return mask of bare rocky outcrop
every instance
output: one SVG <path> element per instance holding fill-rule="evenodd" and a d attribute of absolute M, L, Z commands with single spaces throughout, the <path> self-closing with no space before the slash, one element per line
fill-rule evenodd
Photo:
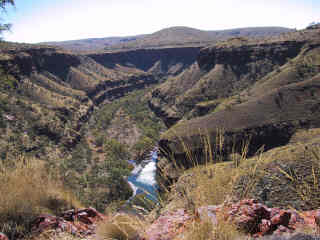
<path fill-rule="evenodd" d="M 316 210 L 300 212 L 291 209 L 269 208 L 254 199 L 245 199 L 237 202 L 233 202 L 227 201 L 219 205 L 211 205 L 199 207 L 194 214 L 186 209 L 179 209 L 167 211 L 158 216 L 150 225 L 141 217 L 139 226 L 144 224 L 145 228 L 133 229 L 136 233 L 133 239 L 154 240 L 171 240 L 188 236 L 194 224 L 202 224 L 207 223 L 211 224 L 213 228 L 219 224 L 226 224 L 233 223 L 244 236 L 265 239 L 283 239 L 291 238 L 295 239 L 295 236 L 302 235 L 299 232 L 306 228 L 312 229 L 315 234 L 319 226 L 320 211 Z M 112 232 L 112 228 L 108 229 L 113 236 L 120 232 L 125 232 L 126 225 L 130 219 L 135 219 L 135 217 L 122 213 L 118 213 L 113 216 L 106 216 L 98 212 L 93 208 L 88 208 L 84 209 L 64 211 L 60 216 L 45 215 L 41 215 L 30 223 L 33 238 L 44 232 L 50 232 L 58 236 L 62 233 L 68 233 L 83 239 L 90 239 L 100 237 L 96 235 L 97 225 L 101 223 L 105 224 L 109 222 L 111 223 L 118 218 L 119 227 Z M 0 233 L 0 239 L 7 240 L 6 236 Z M 310 238 L 314 235 L 304 235 Z M 208 233 L 210 238 L 210 231 Z"/>
<path fill-rule="evenodd" d="M 0 232 L 0 240 L 8 240 L 8 237 L 4 234 Z"/>
<path fill-rule="evenodd" d="M 253 199 L 245 199 L 238 202 L 226 202 L 220 205 L 203 206 L 196 210 L 196 215 L 192 215 L 184 209 L 180 209 L 173 211 L 168 211 L 159 216 L 146 231 L 144 240 L 167 240 L 183 238 L 189 234 L 192 229 L 191 225 L 197 223 L 203 224 L 209 221 L 213 228 L 219 224 L 233 224 L 245 235 L 242 237 L 253 237 L 257 238 L 267 236 L 271 239 L 294 238 L 294 236 L 298 236 L 300 231 L 307 227 L 313 230 L 314 234 L 317 232 L 318 225 L 317 224 L 320 214 L 319 210 L 300 212 L 293 210 L 288 210 L 277 208 L 269 208 Z M 312 239 L 313 235 L 305 235 Z M 210 240 L 211 232 L 208 232 Z M 265 237 L 261 239 L 269 239 Z M 239 238 L 241 237 L 239 233 Z"/>
<path fill-rule="evenodd" d="M 75 236 L 81 237 L 81 238 L 92 235 L 96 234 L 96 228 L 98 223 L 107 220 L 106 216 L 98 212 L 93 208 L 88 208 L 84 209 L 76 210 L 71 210 L 64 212 L 59 216 L 47 215 L 41 215 L 37 218 L 30 224 L 31 228 L 31 231 L 34 236 L 50 230 L 57 233 L 66 232 Z"/>

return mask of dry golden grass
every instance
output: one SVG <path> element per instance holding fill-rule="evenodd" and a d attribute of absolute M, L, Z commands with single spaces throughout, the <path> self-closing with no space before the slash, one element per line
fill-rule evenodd
<path fill-rule="evenodd" d="M 85 240 L 84 238 L 75 236 L 68 233 L 62 232 L 63 233 L 58 233 L 54 231 L 48 231 L 36 236 L 35 236 L 28 238 L 24 239 L 27 240 Z"/>
<path fill-rule="evenodd" d="M 287 178 L 292 186 L 291 189 L 298 197 L 302 202 L 306 203 L 314 208 L 320 208 L 320 187 L 319 183 L 320 177 L 320 147 L 311 147 L 308 151 L 309 155 L 308 162 L 305 162 L 306 168 L 308 165 L 311 169 L 311 171 L 301 172 L 296 172 L 286 171 L 285 169 L 279 168 L 279 171 L 283 174 L 285 178 Z"/>
<path fill-rule="evenodd" d="M 187 160 L 193 168 L 186 170 L 181 165 L 174 161 L 174 165 L 178 172 L 184 172 L 177 183 L 173 187 L 171 199 L 182 198 L 185 206 L 181 206 L 193 211 L 199 207 L 206 205 L 217 205 L 222 203 L 231 196 L 233 195 L 234 186 L 243 175 L 248 176 L 246 184 L 241 198 L 244 198 L 248 196 L 249 188 L 253 187 L 255 183 L 263 172 L 260 170 L 259 165 L 262 160 L 259 153 L 256 160 L 253 164 L 245 164 L 247 161 L 247 154 L 249 146 L 249 140 L 242 143 L 241 149 L 241 153 L 236 153 L 233 146 L 232 152 L 228 156 L 231 161 L 225 162 L 224 144 L 225 144 L 224 134 L 225 134 L 223 130 L 217 130 L 218 134 L 213 142 L 210 138 L 209 135 L 203 136 L 200 144 L 203 151 L 201 154 L 192 152 L 190 146 L 181 140 L 181 144 L 187 157 Z"/>
<path fill-rule="evenodd" d="M 244 235 L 239 232 L 236 225 L 230 222 L 225 221 L 221 218 L 219 219 L 218 217 L 218 224 L 214 226 L 212 235 L 212 239 L 217 240 L 233 240 L 238 239 L 238 240 Z"/>
<path fill-rule="evenodd" d="M 32 77 L 35 81 L 35 83 L 40 83 L 40 85 L 42 84 L 47 87 L 47 88 L 56 92 L 62 93 L 63 95 L 72 96 L 85 97 L 86 95 L 84 91 L 79 90 L 67 87 L 62 85 L 51 79 L 43 74 L 36 73 L 32 75 Z"/>
<path fill-rule="evenodd" d="M 185 239 L 188 240 L 196 240 L 194 239 L 201 240 L 208 240 L 212 238 L 213 232 L 213 226 L 211 222 L 209 221 L 206 221 L 202 222 L 194 222 L 187 233 Z"/>
<path fill-rule="evenodd" d="M 65 96 L 56 92 L 46 88 L 34 83 L 29 79 L 25 79 L 23 85 L 24 93 L 27 94 L 31 95 L 33 99 L 34 99 L 41 103 L 56 107 L 63 107 L 72 105 L 73 106 L 79 105 L 79 101 L 74 98 L 70 96 Z M 36 77 L 39 78 L 39 76 Z M 72 93 L 71 91 L 70 94 Z"/>
<path fill-rule="evenodd" d="M 246 175 L 246 182 L 240 197 L 242 199 L 248 197 L 251 189 L 264 173 L 260 165 L 263 161 L 261 153 L 257 153 L 256 161 L 252 163 L 248 163 L 247 156 L 249 145 L 249 140 L 242 143 L 240 154 L 235 152 L 236 147 L 234 147 L 230 154 L 227 154 L 230 161 L 226 162 L 226 156 L 224 153 L 225 145 L 224 130 L 219 130 L 215 140 L 211 141 L 208 135 L 201 137 L 203 153 L 194 154 L 186 143 L 181 143 L 189 161 L 193 167 L 187 170 L 181 169 L 179 163 L 173 163 L 180 173 L 185 171 L 169 192 L 168 204 L 165 200 L 162 204 L 166 210 L 170 210 L 178 208 L 186 208 L 191 214 L 196 212 L 200 206 L 217 205 L 234 198 L 234 189 L 239 180 Z M 237 239 L 242 236 L 234 224 L 230 222 L 226 222 L 223 218 L 218 216 L 218 224 L 214 225 L 209 221 L 202 221 L 199 223 L 195 222 L 190 228 L 185 239 L 207 239 L 230 240 Z"/>
<path fill-rule="evenodd" d="M 203 166 L 198 166 L 187 171 L 178 181 L 173 188 L 174 190 L 173 199 L 181 198 L 183 199 L 181 207 L 185 207 L 194 212 L 198 207 L 209 205 L 219 205 L 230 198 L 234 197 L 234 190 L 236 185 L 241 177 L 246 176 L 246 181 L 244 185 L 243 190 L 238 198 L 243 199 L 249 197 L 251 190 L 259 179 L 263 176 L 264 172 L 259 167 L 259 162 L 254 163 L 250 168 L 244 168 L 241 164 L 237 167 L 232 163 L 228 162 L 226 163 L 220 163 Z"/>
<path fill-rule="evenodd" d="M 0 199 L 0 231 L 4 232 L 10 236 L 21 236 L 27 234 L 29 231 L 29 223 L 40 214 L 45 213 L 49 213 L 56 214 L 63 210 L 69 209 L 73 207 L 80 207 L 80 205 L 71 194 L 64 191 L 60 183 L 55 179 L 51 179 L 50 175 L 47 173 L 41 162 L 31 159 L 21 158 L 16 160 L 16 166 L 10 168 L 0 165 L 0 190 L 1 194 Z"/>
<path fill-rule="evenodd" d="M 145 226 L 145 223 L 144 223 L 136 217 L 125 215 L 119 214 L 115 216 L 112 219 L 102 223 L 98 226 L 97 233 L 99 239 L 108 240 L 132 240 L 137 238 L 138 234 L 138 232 L 141 233 Z"/>
<path fill-rule="evenodd" d="M 236 225 L 231 222 L 227 221 L 221 216 L 217 215 L 217 224 L 213 225 L 209 218 L 203 221 L 199 222 L 194 222 L 185 235 L 185 240 L 196 240 L 194 239 L 201 240 L 232 240 L 239 239 L 244 236 L 241 232 L 239 232 Z"/>
<path fill-rule="evenodd" d="M 242 147 L 242 153 L 233 153 L 229 154 L 229 162 L 223 162 L 219 155 L 220 149 L 223 148 L 223 136 L 218 137 L 215 141 L 218 145 L 209 147 L 209 141 L 205 142 L 203 148 L 206 152 L 205 156 L 208 156 L 205 164 L 201 165 L 197 164 L 192 168 L 186 171 L 175 185 L 171 199 L 181 207 L 185 207 L 194 212 L 198 207 L 206 205 L 215 205 L 223 203 L 226 199 L 230 198 L 236 200 L 247 198 L 257 198 L 274 207 L 292 207 L 301 210 L 306 210 L 315 209 L 320 207 L 320 156 L 319 133 L 318 129 L 313 129 L 301 133 L 294 137 L 293 143 L 264 152 L 262 148 L 254 157 L 247 159 L 246 155 L 249 144 L 245 142 Z M 190 151 L 186 154 L 192 163 L 197 163 L 197 161 Z M 264 200 L 262 193 L 266 188 L 272 190 Z M 176 201 L 179 197 L 182 201 Z"/>

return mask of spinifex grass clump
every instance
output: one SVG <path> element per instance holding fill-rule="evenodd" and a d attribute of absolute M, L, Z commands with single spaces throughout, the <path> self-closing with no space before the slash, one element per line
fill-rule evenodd
<path fill-rule="evenodd" d="M 188 231 L 186 235 L 186 240 L 196 240 L 194 239 L 201 240 L 228 240 L 241 239 L 242 234 L 239 232 L 236 225 L 230 222 L 226 221 L 223 217 L 223 216 L 218 215 L 217 218 L 218 220 L 216 226 L 215 224 L 214 226 L 209 218 L 200 222 L 195 222 L 190 226 Z"/>
<path fill-rule="evenodd" d="M 225 133 L 223 130 L 217 130 L 217 134 L 213 140 L 208 134 L 201 137 L 201 145 L 194 152 L 194 147 L 181 139 L 181 143 L 186 157 L 185 161 L 189 162 L 188 169 L 173 159 L 173 165 L 180 176 L 177 181 L 167 190 L 169 203 L 164 201 L 162 206 L 172 208 L 178 208 L 182 207 L 189 210 L 190 214 L 196 214 L 198 207 L 212 205 L 219 205 L 226 201 L 237 198 L 237 200 L 245 198 L 249 196 L 250 190 L 260 178 L 263 174 L 260 164 L 262 155 L 258 152 L 258 160 L 253 164 L 247 164 L 247 155 L 249 148 L 250 137 L 238 142 L 239 146 L 226 146 Z M 187 234 L 187 239 L 214 239 L 229 240 L 237 238 L 242 235 L 233 223 L 227 222 L 222 217 L 219 224 L 213 226 L 210 220 L 204 222 L 196 223 L 192 226 L 190 226 L 190 230 Z M 246 182 L 243 186 L 242 193 L 236 196 L 234 191 L 238 181 L 244 176 L 246 176 Z M 165 169 L 161 169 L 161 173 L 166 173 Z M 231 149 L 228 153 L 225 149 Z"/>
<path fill-rule="evenodd" d="M 52 179 L 43 166 L 43 164 L 39 161 L 31 159 L 20 158 L 16 160 L 16 163 L 14 167 L 7 167 L 0 164 L 0 194 L 0 231 L 5 232 L 12 240 L 29 234 L 30 228 L 29 223 L 40 214 L 45 213 L 57 214 L 61 211 L 80 206 L 70 194 L 63 190 L 62 186 L 57 179 Z"/>
<path fill-rule="evenodd" d="M 112 219 L 102 223 L 98 226 L 97 233 L 99 237 L 99 238 L 107 240 L 130 240 L 137 239 L 139 231 L 141 234 L 141 230 L 145 227 L 145 223 L 144 223 L 136 217 L 131 216 L 127 215 L 122 215 L 120 214 L 115 216 Z"/>
<path fill-rule="evenodd" d="M 311 148 L 306 147 L 305 153 L 304 166 L 305 171 L 301 172 L 291 168 L 285 169 L 279 167 L 278 169 L 282 174 L 289 182 L 291 191 L 295 193 L 302 204 L 303 202 L 303 208 L 308 209 L 315 209 L 320 207 L 320 187 L 319 183 L 320 179 L 320 147 L 309 147 Z M 281 180 L 279 177 L 275 180 Z"/>
<path fill-rule="evenodd" d="M 227 148 L 225 141 L 225 132 L 222 130 L 216 130 L 217 134 L 213 140 L 209 134 L 201 136 L 201 143 L 195 151 L 193 146 L 180 139 L 182 147 L 186 157 L 185 161 L 192 167 L 187 169 L 172 157 L 173 165 L 175 169 L 181 176 L 177 182 L 173 185 L 174 193 L 183 198 L 189 210 L 194 210 L 203 205 L 214 205 L 223 203 L 227 199 L 232 197 L 235 185 L 241 176 L 249 174 L 243 193 L 241 198 L 245 198 L 249 192 L 247 188 L 251 188 L 261 173 L 258 169 L 259 161 L 249 167 L 242 168 L 243 163 L 247 161 L 247 155 L 249 148 L 250 136 L 237 143 L 241 146 L 235 146 L 235 140 L 233 146 Z M 166 169 L 159 170 L 164 174 L 164 179 L 166 176 Z M 240 149 L 240 152 L 236 152 L 236 149 Z"/>

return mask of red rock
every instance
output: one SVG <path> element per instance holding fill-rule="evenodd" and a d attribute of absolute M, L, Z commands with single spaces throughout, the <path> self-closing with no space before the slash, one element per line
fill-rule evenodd
<path fill-rule="evenodd" d="M 281 209 L 279 208 L 271 208 L 269 209 L 270 213 L 270 218 L 274 217 L 275 215 L 279 214 Z"/>
<path fill-rule="evenodd" d="M 86 212 L 80 212 L 82 213 L 78 213 L 77 216 L 77 220 L 83 223 L 88 224 L 90 225 L 94 223 L 94 221 L 90 218 Z"/>
<path fill-rule="evenodd" d="M 270 219 L 271 213 L 269 209 L 265 206 L 263 204 L 257 203 L 252 205 L 252 208 L 256 217 L 262 219 Z"/>
<path fill-rule="evenodd" d="M 272 225 L 277 226 L 275 225 L 280 225 L 288 227 L 290 221 L 291 215 L 291 213 L 287 211 L 282 210 L 279 214 L 278 214 L 273 217 L 272 217 L 271 221 Z"/>
<path fill-rule="evenodd" d="M 105 219 L 107 217 L 98 212 L 93 208 L 88 208 L 77 211 L 75 210 L 70 210 L 65 212 L 59 217 L 48 215 L 41 215 L 31 223 L 31 228 L 33 233 L 36 234 L 41 233 L 48 230 L 55 230 L 61 232 L 68 232 L 75 235 L 80 236 L 87 235 L 91 235 L 95 233 L 96 223 Z"/>
<path fill-rule="evenodd" d="M 318 228 L 319 226 L 320 228 L 320 211 L 317 211 L 315 214 L 314 219 L 315 217 L 315 222 Z"/>
<path fill-rule="evenodd" d="M 253 209 L 252 210 L 252 206 L 244 205 L 242 206 L 241 206 L 240 210 L 240 214 L 243 215 L 249 216 L 255 218 L 255 213 Z"/>
<path fill-rule="evenodd" d="M 300 213 L 293 210 L 282 210 L 278 208 L 269 208 L 253 199 L 247 199 L 236 203 L 226 202 L 226 205 L 212 206 L 204 206 L 197 209 L 197 216 L 202 221 L 209 219 L 214 224 L 218 224 L 217 214 L 221 215 L 226 220 L 233 221 L 238 227 L 254 237 L 258 237 L 270 234 L 276 234 L 291 233 L 296 229 L 300 227 L 308 226 L 316 229 L 320 221 L 320 210 L 309 211 Z M 98 221 L 106 220 L 106 216 L 98 212 L 93 208 L 66 211 L 59 217 L 48 215 L 41 215 L 31 224 L 33 232 L 38 233 L 48 230 L 53 230 L 63 232 L 68 232 L 81 237 L 94 234 L 96 226 Z M 191 216 L 183 209 L 167 212 L 159 217 L 146 231 L 145 240 L 163 240 L 180 239 L 184 231 L 194 222 L 196 218 Z"/>
<path fill-rule="evenodd" d="M 273 234 L 280 235 L 284 234 L 285 233 L 292 233 L 293 231 L 286 227 L 281 225 L 279 225 L 277 229 L 273 232 Z"/>
<path fill-rule="evenodd" d="M 181 209 L 174 212 L 168 212 L 163 215 L 162 215 L 150 226 L 146 232 L 145 237 L 146 240 L 170 240 L 174 238 L 184 231 L 186 227 L 193 219 L 192 217 L 188 215 L 186 211 L 182 209 Z"/>
<path fill-rule="evenodd" d="M 269 231 L 270 233 L 271 227 L 271 221 L 269 220 L 263 219 L 259 225 L 259 231 L 261 235 L 266 235 Z"/>
<path fill-rule="evenodd" d="M 58 223 L 57 224 L 57 219 L 55 216 L 49 215 L 41 215 L 31 223 L 31 229 L 33 233 L 40 233 L 48 229 L 55 228 L 57 227 Z"/>
<path fill-rule="evenodd" d="M 3 233 L 0 232 L 0 240 L 9 240 L 7 236 Z"/>
<path fill-rule="evenodd" d="M 86 213 L 88 217 L 92 218 L 96 218 L 102 220 L 104 220 L 106 217 L 102 214 L 100 213 L 95 209 L 91 207 L 89 208 L 88 208 L 77 211 L 77 215 L 78 214 L 85 212 Z"/>
<path fill-rule="evenodd" d="M 60 216 L 67 221 L 72 221 L 72 223 L 75 219 L 75 210 L 73 209 L 71 210 L 70 210 L 63 212 Z"/>
<path fill-rule="evenodd" d="M 293 210 L 283 210 L 279 208 L 269 208 L 253 199 L 247 199 L 234 203 L 227 202 L 227 205 L 219 206 L 206 206 L 198 209 L 198 215 L 201 220 L 208 217 L 211 215 L 213 224 L 217 223 L 216 215 L 219 214 L 225 216 L 225 219 L 232 221 L 240 228 L 252 236 L 257 237 L 270 234 L 276 234 L 291 233 L 296 229 L 306 226 L 316 229 L 318 224 L 320 225 L 320 210 L 309 211 L 300 213 Z"/>
<path fill-rule="evenodd" d="M 259 202 L 255 199 L 245 199 L 240 201 L 240 205 L 250 205 L 250 206 L 256 203 L 257 203 Z"/>
<path fill-rule="evenodd" d="M 240 229 L 250 234 L 253 234 L 257 232 L 259 228 L 259 222 L 257 222 L 255 218 L 248 216 L 244 215 L 240 215 L 233 219 L 233 220 L 237 226 L 238 225 Z"/>
<path fill-rule="evenodd" d="M 298 224 L 299 225 L 305 225 L 305 222 L 303 217 L 301 217 L 301 215 L 297 212 L 293 210 L 289 210 L 287 211 L 291 213 L 290 223 L 289 221 L 289 226 L 292 228 L 296 228 Z"/>

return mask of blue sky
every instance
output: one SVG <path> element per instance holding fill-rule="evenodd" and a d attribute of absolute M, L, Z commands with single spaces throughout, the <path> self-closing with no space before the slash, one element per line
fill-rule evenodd
<path fill-rule="evenodd" d="M 203 0 L 15 0 L 16 8 L 9 8 L 6 14 L 2 13 L 2 19 L 13 24 L 12 32 L 4 35 L 5 39 L 10 41 L 36 43 L 46 41 L 57 41 L 101 37 L 134 35 L 154 32 L 166 27 L 177 26 L 186 26 L 206 30 L 214 30 L 258 26 L 279 26 L 299 29 L 304 28 L 313 21 L 320 21 L 320 0 Z"/>

